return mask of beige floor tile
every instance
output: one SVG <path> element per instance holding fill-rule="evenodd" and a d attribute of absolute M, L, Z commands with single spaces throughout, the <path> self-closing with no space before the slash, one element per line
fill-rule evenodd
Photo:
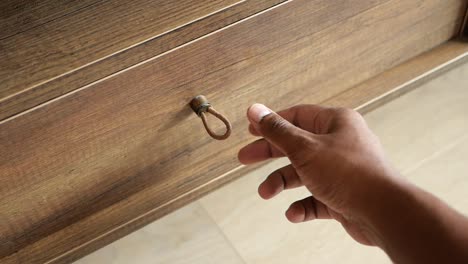
<path fill-rule="evenodd" d="M 468 197 L 467 193 L 468 187 L 468 135 L 459 143 L 454 146 L 443 151 L 424 161 L 419 167 L 408 173 L 408 178 L 417 185 L 432 193 L 433 193 L 453 207 L 468 216 Z"/>
<path fill-rule="evenodd" d="M 288 163 L 287 160 L 278 160 L 245 176 L 222 189 L 211 194 L 201 200 L 202 205 L 206 208 L 247 263 L 269 263 L 273 264 L 296 263 L 353 263 L 389 263 L 387 257 L 377 248 L 361 246 L 348 237 L 340 225 L 333 221 L 319 220 L 313 222 L 301 224 L 291 224 L 285 219 L 284 212 L 293 201 L 306 197 L 309 193 L 303 189 L 292 190 L 285 192 L 271 200 L 267 201 L 262 200 L 257 193 L 257 186 L 270 172 Z"/>
<path fill-rule="evenodd" d="M 185 207 L 139 230 L 93 253 L 76 262 L 78 264 L 116 263 L 128 264 L 126 263 L 142 264 L 147 263 L 158 264 L 163 263 L 180 264 L 207 263 L 215 264 L 222 263 L 239 264 L 243 262 L 220 231 L 217 226 L 202 207 L 196 202 Z"/>
<path fill-rule="evenodd" d="M 455 141 L 468 133 L 468 64 L 465 64 L 429 82 L 409 93 L 379 108 L 365 116 L 371 128 L 380 138 L 390 158 L 398 169 L 404 172 L 426 157 Z"/>

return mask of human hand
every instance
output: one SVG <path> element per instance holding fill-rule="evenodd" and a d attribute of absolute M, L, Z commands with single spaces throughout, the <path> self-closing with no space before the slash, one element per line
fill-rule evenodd
<path fill-rule="evenodd" d="M 249 164 L 286 155 L 292 163 L 270 174 L 264 182 L 260 184 L 258 191 L 262 198 L 270 199 L 284 190 L 304 186 L 314 195 L 295 202 L 286 210 L 286 216 L 291 222 L 295 223 L 318 219 L 334 219 L 340 222 L 349 234 L 358 242 L 368 245 L 376 245 L 378 240 L 367 223 L 365 215 L 366 209 L 392 190 L 387 187 L 400 180 L 397 173 L 389 165 L 378 139 L 370 130 L 360 114 L 352 110 L 340 108 L 328 108 L 315 105 L 301 105 L 275 113 L 261 104 L 254 104 L 249 109 L 247 115 L 250 122 L 249 130 L 254 135 L 264 137 L 240 149 L 239 160 L 244 164 Z"/>

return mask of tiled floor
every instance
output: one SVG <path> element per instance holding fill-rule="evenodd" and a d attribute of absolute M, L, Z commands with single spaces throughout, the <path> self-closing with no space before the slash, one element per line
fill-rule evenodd
<path fill-rule="evenodd" d="M 201 206 L 199 203 L 194 203 L 177 211 L 172 214 L 157 221 L 137 231 L 78 261 L 77 263 L 131 263 L 135 264 L 144 263 L 175 263 L 180 264 L 203 263 L 216 264 L 220 263 L 235 264 L 244 263 L 237 253 L 224 236 L 215 223 Z"/>
<path fill-rule="evenodd" d="M 78 263 L 249 263 L 390 263 L 385 254 L 376 248 L 361 246 L 348 237 L 339 224 L 324 220 L 296 225 L 287 222 L 284 216 L 284 212 L 290 203 L 307 195 L 305 190 L 286 191 L 272 201 L 263 201 L 256 193 L 257 187 L 264 177 L 277 168 L 286 164 L 287 160 L 282 159 L 274 162 L 249 174 L 227 186 L 184 208 L 78 261 Z M 394 101 L 383 106 L 365 116 L 370 126 L 380 138 L 391 160 L 410 180 L 437 195 L 462 212 L 468 214 L 468 161 L 468 64 L 453 70 Z"/>

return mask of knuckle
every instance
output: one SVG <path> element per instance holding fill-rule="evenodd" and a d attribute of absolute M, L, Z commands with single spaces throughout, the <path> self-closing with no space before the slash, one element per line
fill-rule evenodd
<path fill-rule="evenodd" d="M 270 176 L 271 178 L 275 180 L 281 184 L 283 189 L 287 189 L 287 182 L 285 177 L 285 173 L 283 172 L 283 168 L 282 168 L 273 172 Z"/>
<path fill-rule="evenodd" d="M 307 165 L 310 161 L 314 159 L 315 155 L 319 152 L 320 147 L 320 142 L 303 135 L 302 135 L 295 138 L 294 146 L 298 146 L 291 151 L 291 152 L 287 154 L 292 163 L 294 163 L 296 167 L 303 167 Z"/>
<path fill-rule="evenodd" d="M 260 128 L 264 134 L 274 134 L 279 135 L 287 133 L 290 125 L 289 122 L 278 116 L 273 115 L 269 115 L 271 116 L 268 116 L 262 121 L 261 128 Z"/>
<path fill-rule="evenodd" d="M 291 163 L 297 171 L 307 171 L 307 169 L 309 166 L 311 162 L 311 160 L 306 153 L 301 152 L 297 152 L 292 155 L 288 156 L 291 162 Z"/>
<path fill-rule="evenodd" d="M 360 123 L 365 122 L 364 119 L 360 113 L 353 109 L 340 107 L 338 108 L 334 108 L 334 114 L 335 116 L 333 120 L 333 124 L 336 126 L 345 125 L 355 125 L 356 123 Z"/>
<path fill-rule="evenodd" d="M 292 109 L 295 113 L 296 112 L 302 109 L 306 108 L 310 106 L 310 104 L 300 104 L 296 105 L 292 107 L 291 106 L 291 111 Z"/>
<path fill-rule="evenodd" d="M 276 117 L 275 117 L 271 119 L 270 123 L 270 127 L 275 130 L 285 130 L 287 128 L 288 124 L 284 119 Z"/>
<path fill-rule="evenodd" d="M 361 117 L 360 112 L 359 114 L 356 110 L 349 108 L 340 107 L 335 109 L 337 115 L 347 118 L 352 118 Z"/>

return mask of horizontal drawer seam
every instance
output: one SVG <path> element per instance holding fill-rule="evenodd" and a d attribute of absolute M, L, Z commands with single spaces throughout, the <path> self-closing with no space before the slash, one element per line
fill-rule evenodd
<path fill-rule="evenodd" d="M 218 29 L 200 37 L 194 39 L 178 46 L 132 65 L 117 71 L 85 85 L 69 91 L 56 97 L 51 98 L 32 107 L 25 109 L 21 112 L 6 116 L 0 120 L 0 125 L 12 119 L 35 110 L 36 109 L 74 93 L 85 89 L 96 84 L 111 78 L 117 75 L 137 67 L 151 61 L 159 58 L 179 49 L 211 36 L 212 35 L 253 18 L 257 16 L 294 1 L 295 0 L 287 0 L 269 8 L 258 12 L 252 15 Z M 37 87 L 53 81 L 64 76 L 70 75 L 82 69 L 86 69 L 97 63 L 111 58 L 116 55 L 120 54 L 146 44 L 149 40 L 146 41 L 115 53 L 111 55 L 78 68 L 70 72 L 61 75 L 47 81 L 1 99 L 0 102 L 0 110 L 2 104 L 24 93 L 34 89 Z M 343 18 L 340 22 L 347 20 L 376 8 L 390 1 L 391 0 L 387 0 L 376 5 L 370 7 L 356 14 Z M 305 37 L 316 34 L 336 25 L 335 23 L 311 34 L 287 42 L 284 45 L 297 41 Z M 245 60 L 264 54 L 278 47 L 274 48 L 250 57 L 243 60 Z M 234 65 L 243 61 L 240 60 L 224 67 L 228 67 Z M 223 11 L 221 10 L 202 18 L 203 19 Z M 223 69 L 221 68 L 206 74 L 211 74 Z M 186 23 L 183 27 L 190 25 Z M 152 38 L 151 40 L 155 40 L 157 38 Z M 191 81 L 199 80 L 199 78 Z M 226 7 L 224 10 L 230 7 Z"/>
<path fill-rule="evenodd" d="M 188 26 L 196 22 L 226 10 L 247 0 L 243 0 L 232 5 L 227 6 L 223 8 L 212 13 L 206 15 L 197 19 L 181 25 L 173 29 L 169 30 L 147 39 L 110 54 L 97 60 L 88 63 L 69 71 L 56 76 L 48 80 L 39 83 L 21 91 L 3 98 L 0 101 L 1 102 L 17 95 L 28 91 L 57 79 L 66 75 L 68 75 L 78 71 L 84 68 L 90 67 L 90 66 L 107 59 L 118 54 L 124 53 L 124 52 L 134 48 L 140 46 L 149 41 L 157 39 L 172 32 L 179 30 L 184 27 Z M 170 49 L 165 52 L 157 55 L 161 55 L 172 50 Z M 125 68 L 120 71 L 124 71 L 128 68 Z M 180 46 L 172 48 L 176 49 Z"/>
<path fill-rule="evenodd" d="M 11 103 L 15 98 L 19 97 L 23 94 L 30 92 L 55 81 L 59 81 L 63 78 L 79 74 L 82 70 L 87 70 L 100 63 L 104 63 L 116 56 L 122 55 L 128 52 L 132 52 L 138 49 L 145 49 L 145 45 L 151 42 L 157 41 L 173 32 L 180 31 L 198 22 L 220 14 L 238 5 L 244 4 L 248 0 L 242 0 L 211 13 L 167 31 L 139 42 L 101 58 L 83 65 L 67 72 L 61 74 L 49 79 L 36 84 L 10 95 L 0 98 L 0 110 L 2 110 L 2 104 L 6 104 Z M 242 19 L 226 25 L 199 37 L 190 40 L 184 43 L 155 54 L 148 58 L 127 66 L 122 67 L 109 75 L 100 76 L 99 79 L 93 81 L 85 85 L 77 87 L 57 96 L 48 98 L 47 100 L 40 102 L 36 105 L 23 109 L 22 112 L 47 102 L 49 100 L 66 95 L 69 93 L 95 83 L 100 80 L 110 76 L 113 76 L 139 65 L 157 58 L 179 48 L 195 41 L 209 34 L 217 32 L 234 24 L 241 22 L 262 12 L 265 12 L 277 6 L 287 2 L 282 2 L 271 7 L 250 15 Z M 16 112 L 3 117 L 0 114 L 0 120 L 2 120 L 14 116 L 20 112 Z"/>

